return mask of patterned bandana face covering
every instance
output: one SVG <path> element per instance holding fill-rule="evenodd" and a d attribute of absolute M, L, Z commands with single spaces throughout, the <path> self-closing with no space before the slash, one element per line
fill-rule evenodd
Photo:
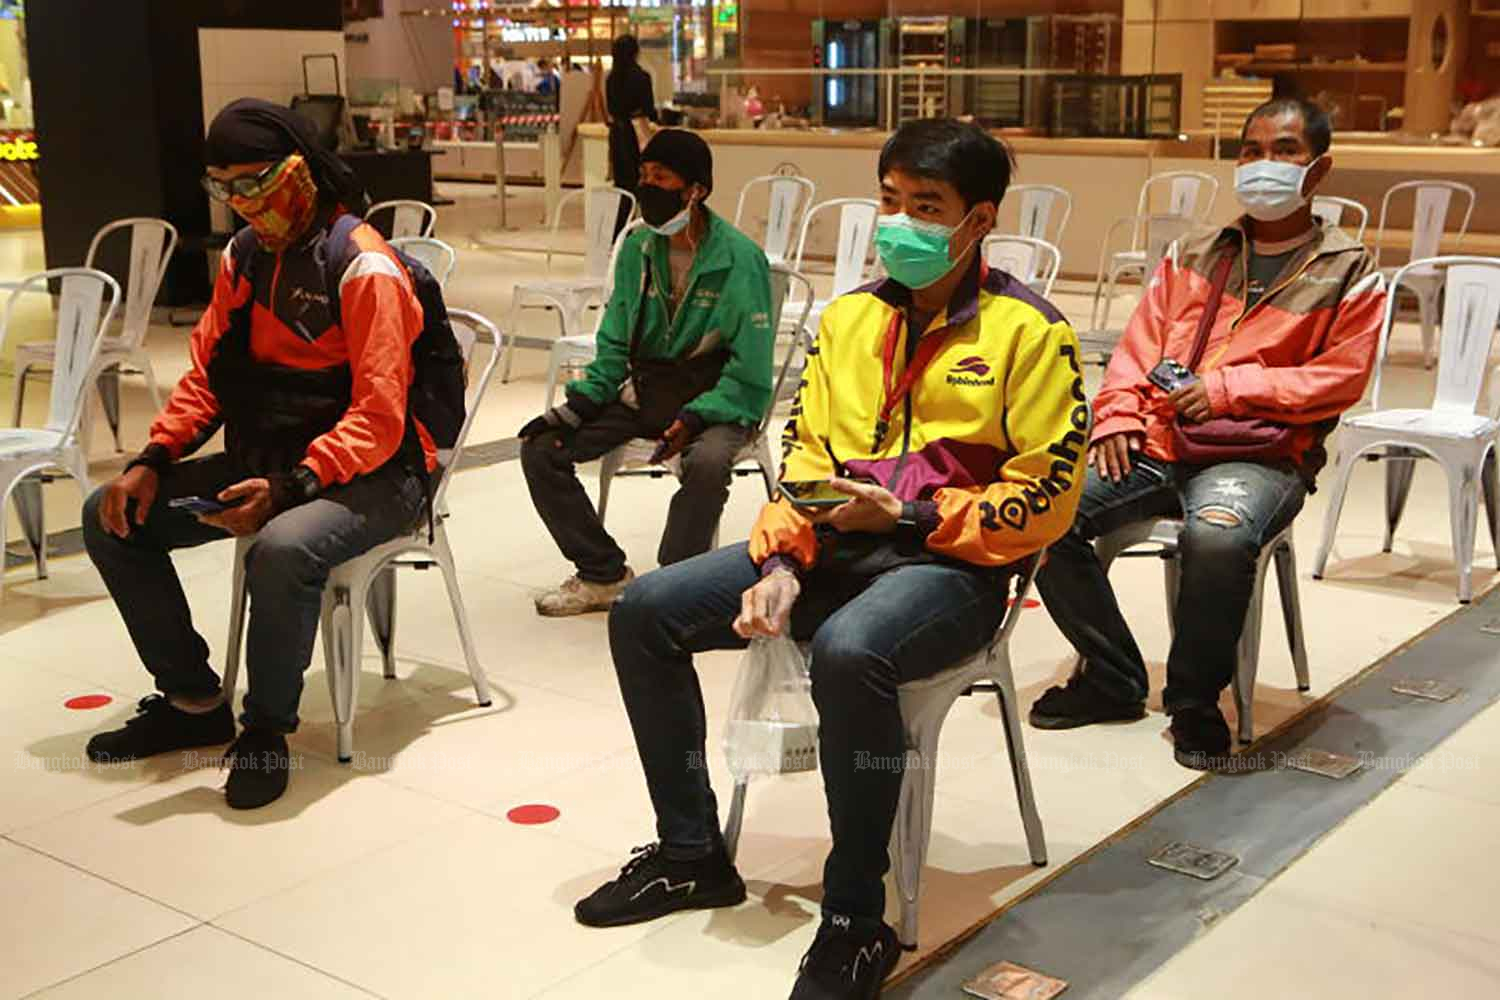
<path fill-rule="evenodd" d="M 228 204 L 251 225 L 265 248 L 274 252 L 283 251 L 305 232 L 316 213 L 318 201 L 317 187 L 310 168 L 301 154 L 291 154 L 264 183 L 261 194 L 255 198 L 231 197 Z"/>

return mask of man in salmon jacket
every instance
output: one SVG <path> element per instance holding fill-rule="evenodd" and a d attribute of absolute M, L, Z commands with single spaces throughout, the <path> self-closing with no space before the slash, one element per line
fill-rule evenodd
<path fill-rule="evenodd" d="M 1095 538 L 1147 518 L 1180 517 L 1180 589 L 1163 699 L 1178 763 L 1198 770 L 1230 765 L 1230 732 L 1217 700 L 1233 677 L 1260 551 L 1293 522 L 1327 457 L 1322 443 L 1342 412 L 1359 401 L 1371 369 L 1386 300 L 1381 279 L 1363 245 L 1312 215 L 1310 199 L 1331 168 L 1329 119 L 1321 109 L 1303 101 L 1278 98 L 1252 111 L 1244 127 L 1234 185 L 1245 214 L 1230 226 L 1186 239 L 1162 261 L 1115 350 L 1096 399 L 1088 478 L 1075 529 L 1052 549 L 1037 583 L 1055 623 L 1082 657 L 1082 666 L 1066 684 L 1045 692 L 1031 708 L 1031 723 L 1050 730 L 1143 718 L 1148 680 L 1145 665 L 1092 544 Z"/>
<path fill-rule="evenodd" d="M 749 639 L 788 635 L 811 644 L 812 696 L 818 710 L 820 751 L 833 843 L 824 871 L 823 919 L 791 991 L 794 999 L 874 997 L 899 956 L 895 933 L 884 921 L 883 877 L 904 767 L 904 742 L 897 687 L 959 663 L 990 644 L 1006 611 L 1009 580 L 1021 564 L 1068 530 L 1079 498 L 1089 417 L 1073 332 L 1058 310 L 1009 274 L 985 267 L 979 243 L 992 228 L 1012 170 L 1006 148 L 974 125 L 944 119 L 908 122 L 885 144 L 878 165 L 881 205 L 876 241 L 888 278 L 837 299 L 827 306 L 785 434 L 781 497 L 764 508 L 748 541 L 646 574 L 628 587 L 609 615 L 612 653 L 655 812 L 659 842 L 638 852 L 617 877 L 577 904 L 576 918 L 591 927 L 637 923 L 681 909 L 732 906 L 745 899 L 745 887 L 726 851 L 704 759 L 706 724 L 694 653 L 743 647 Z"/>

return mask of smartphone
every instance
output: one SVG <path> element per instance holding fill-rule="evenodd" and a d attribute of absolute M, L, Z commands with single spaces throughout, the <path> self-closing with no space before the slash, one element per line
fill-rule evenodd
<path fill-rule="evenodd" d="M 171 499 L 168 503 L 169 510 L 182 511 L 195 515 L 216 514 L 238 505 L 242 501 L 238 500 L 228 502 L 220 501 L 214 498 L 207 498 L 199 496 L 189 496 Z"/>
<path fill-rule="evenodd" d="M 834 489 L 828 480 L 805 480 L 803 481 L 784 481 L 779 484 L 781 493 L 795 506 L 809 508 L 833 508 L 854 499 L 847 494 Z"/>
<path fill-rule="evenodd" d="M 1190 385 L 1198 380 L 1198 376 L 1190 370 L 1173 359 L 1165 358 L 1148 373 L 1147 377 L 1150 382 L 1166 392 L 1171 393 L 1184 386 Z"/>

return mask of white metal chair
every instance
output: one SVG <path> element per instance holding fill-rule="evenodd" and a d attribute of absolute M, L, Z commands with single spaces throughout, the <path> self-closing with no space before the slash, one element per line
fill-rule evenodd
<path fill-rule="evenodd" d="M 1236 707 L 1238 739 L 1245 745 L 1253 740 L 1253 705 L 1262 630 L 1264 581 L 1268 567 L 1274 559 L 1285 628 L 1299 691 L 1307 692 L 1311 685 L 1301 616 L 1292 525 L 1263 545 L 1257 562 L 1255 580 L 1238 649 L 1237 666 L 1233 679 L 1233 696 Z M 1181 576 L 1179 538 L 1185 524 L 1178 518 L 1144 520 L 1121 528 L 1096 540 L 1094 549 L 1106 574 L 1116 557 L 1156 557 L 1162 559 L 1168 621 L 1174 632 Z"/>
<path fill-rule="evenodd" d="M 1441 244 L 1447 232 L 1447 220 L 1456 196 L 1463 199 L 1464 206 L 1451 250 L 1459 250 L 1471 219 L 1477 195 L 1473 186 L 1456 181 L 1425 179 L 1397 183 L 1387 190 L 1382 199 L 1375 249 L 1376 266 L 1381 266 L 1382 251 L 1393 198 L 1409 190 L 1414 197 L 1409 262 L 1438 257 L 1442 253 Z M 1404 283 L 1417 300 L 1425 367 L 1431 368 L 1434 363 L 1438 324 L 1438 302 L 1443 283 L 1442 276 L 1430 268 L 1412 269 Z M 1380 269 L 1389 280 L 1401 266 L 1385 266 Z"/>
<path fill-rule="evenodd" d="M 0 349 L 10 329 L 17 302 L 27 294 L 46 290 L 48 281 L 57 280 L 61 285 L 57 307 L 49 413 L 43 428 L 0 429 L 0 560 L 5 552 L 5 501 L 14 499 L 20 524 L 35 557 L 37 579 L 47 577 L 46 538 L 42 488 L 51 473 L 60 472 L 73 478 L 85 497 L 90 489 L 87 458 L 82 444 L 80 427 L 88 401 L 87 390 L 99 373 L 102 335 L 116 311 L 121 292 L 118 283 L 105 272 L 86 268 L 60 268 L 29 276 L 14 288 L 0 323 Z M 3 563 L 0 563 L 0 593 L 3 593 Z"/>
<path fill-rule="evenodd" d="M 121 447 L 118 383 L 121 365 L 129 365 L 141 372 L 158 411 L 164 404 L 144 342 L 149 329 L 151 312 L 167 267 L 179 238 L 176 228 L 164 220 L 144 217 L 120 219 L 104 226 L 93 236 L 82 267 L 93 268 L 100 248 L 113 233 L 130 232 L 129 263 L 121 328 L 117 336 L 106 332 L 100 343 L 101 361 L 95 381 L 118 451 Z M 27 379 L 37 369 L 51 369 L 54 365 L 56 344 L 49 341 L 17 345 L 15 356 L 16 378 L 12 424 L 19 427 Z"/>
<path fill-rule="evenodd" d="M 1055 245 L 1043 239 L 1020 235 L 999 234 L 986 237 L 982 245 L 985 261 L 989 267 L 1003 270 L 1019 280 L 1043 298 L 1050 296 L 1060 265 L 1060 251 Z"/>
<path fill-rule="evenodd" d="M 430 237 L 409 236 L 393 238 L 389 243 L 422 263 L 437 280 L 445 288 L 456 266 L 457 254 L 452 246 L 440 240 Z"/>
<path fill-rule="evenodd" d="M 837 198 L 813 205 L 804 217 L 792 266 L 793 270 L 805 274 L 804 263 L 809 233 L 816 219 L 823 213 L 837 210 L 839 231 L 834 260 L 834 272 L 830 296 L 826 299 L 814 299 L 804 322 L 814 330 L 828 302 L 857 288 L 865 279 L 874 255 L 874 240 L 880 203 L 872 199 L 854 198 Z M 799 311 L 800 302 L 790 302 L 792 313 Z"/>
<path fill-rule="evenodd" d="M 515 347 L 514 337 L 520 328 L 521 312 L 523 308 L 547 308 L 557 310 L 561 339 L 585 335 L 583 315 L 589 307 L 604 305 L 612 282 L 616 248 L 618 244 L 614 229 L 622 202 L 630 204 L 629 214 L 633 215 L 637 206 L 634 195 L 618 187 L 598 186 L 570 192 L 559 201 L 552 220 L 551 235 L 546 255 L 546 264 L 549 277 L 545 280 L 519 283 L 515 286 L 509 325 L 512 337 L 507 346 L 502 381 L 509 381 Z M 566 278 L 551 278 L 552 262 L 564 213 L 570 204 L 581 198 L 585 204 L 585 253 L 582 275 Z"/>
<path fill-rule="evenodd" d="M 797 175 L 763 175 L 749 180 L 740 191 L 733 223 L 735 227 L 742 230 L 748 195 L 761 184 L 767 186 L 767 212 L 760 244 L 772 264 L 786 262 L 790 250 L 792 237 L 815 198 L 816 184 L 808 178 Z"/>
<path fill-rule="evenodd" d="M 1458 573 L 1457 594 L 1460 604 L 1472 599 L 1471 576 L 1478 504 L 1483 494 L 1493 543 L 1500 553 L 1500 531 L 1497 525 L 1495 446 L 1500 423 L 1500 396 L 1492 395 L 1490 414 L 1476 412 L 1483 378 L 1500 313 L 1500 259 L 1457 255 L 1415 260 L 1394 272 L 1380 338 L 1369 410 L 1341 417 L 1334 480 L 1313 578 L 1321 580 L 1331 550 L 1349 478 L 1357 460 L 1368 453 L 1386 462 L 1386 529 L 1383 551 L 1389 551 L 1409 492 L 1414 463 L 1424 457 L 1436 460 L 1447 475 L 1452 542 Z M 1386 409 L 1381 407 L 1382 370 L 1388 355 L 1399 289 L 1414 273 L 1424 279 L 1431 273 L 1439 274 L 1438 288 L 1444 297 L 1436 386 L 1430 408 Z"/>
<path fill-rule="evenodd" d="M 1038 867 L 1047 864 L 1045 837 L 1031 782 L 1010 659 L 1009 643 L 1030 590 L 1042 555 L 1031 557 L 1018 575 L 1014 597 L 999 629 L 988 648 L 960 664 L 928 678 L 899 686 L 898 696 L 906 743 L 906 762 L 889 852 L 899 899 L 898 938 L 909 949 L 917 944 L 920 881 L 932 828 L 936 773 L 941 729 L 951 708 L 960 696 L 992 691 L 997 698 L 1031 862 Z M 742 827 L 748 780 L 736 782 L 723 834 L 731 861 L 735 856 Z"/>
<path fill-rule="evenodd" d="M 1140 274 L 1143 284 L 1149 277 L 1149 231 L 1143 228 L 1145 219 L 1162 216 L 1176 216 L 1191 224 L 1205 223 L 1211 213 L 1220 184 L 1213 175 L 1196 171 L 1167 171 L 1147 178 L 1139 192 L 1137 209 L 1130 248 L 1113 253 L 1109 263 L 1108 283 L 1111 300 L 1118 277 L 1133 273 Z M 1152 212 L 1153 202 L 1161 197 L 1164 191 L 1167 205 L 1166 212 Z M 1105 323 L 1111 302 L 1105 305 Z"/>
<path fill-rule="evenodd" d="M 437 209 L 431 205 L 417 200 L 401 199 L 375 203 L 365 212 L 365 220 L 373 225 L 378 214 L 389 211 L 392 215 L 389 239 L 413 236 L 428 237 L 433 235 L 437 219 Z"/>
<path fill-rule="evenodd" d="M 1065 189 L 1057 186 L 1044 184 L 1019 184 L 1010 186 L 1006 193 L 1005 201 L 1018 203 L 1018 227 L 1016 231 L 1021 235 L 1046 240 L 1059 248 L 1071 214 L 1072 200 L 1070 193 Z"/>
<path fill-rule="evenodd" d="M 1353 235 L 1357 242 L 1363 242 L 1369 218 L 1369 210 L 1365 205 L 1357 200 L 1335 196 L 1319 195 L 1312 198 L 1312 212 L 1315 217 L 1328 224 L 1338 227 L 1344 227 L 1345 214 L 1352 213 L 1359 223 Z"/>
<path fill-rule="evenodd" d="M 1101 249 L 1089 330 L 1079 338 L 1083 354 L 1101 357 L 1106 362 L 1123 331 L 1108 328 L 1108 321 L 1115 289 L 1116 273 L 1111 271 L 1106 275 L 1106 263 L 1110 258 L 1110 248 L 1128 226 L 1133 231 L 1144 231 L 1145 258 L 1142 288 L 1143 295 L 1162 258 L 1168 254 L 1179 239 L 1193 227 L 1193 221 L 1178 215 L 1127 216 L 1117 220 L 1108 229 Z M 1099 313 L 1101 300 L 1104 307 L 1103 317 Z"/>
<path fill-rule="evenodd" d="M 384 677 L 395 678 L 396 568 L 404 566 L 426 569 L 436 565 L 443 574 L 470 677 L 481 708 L 491 705 L 490 687 L 474 646 L 443 515 L 434 515 L 431 540 L 425 518 L 407 535 L 385 543 L 333 569 L 323 592 L 321 622 L 326 671 L 336 720 L 338 760 L 347 763 L 352 757 L 354 720 L 362 655 L 364 613 L 368 614 L 371 629 L 382 654 Z M 431 501 L 435 512 L 445 511 L 446 490 L 487 389 L 497 368 L 502 341 L 498 327 L 477 313 L 450 308 L 449 316 L 468 365 L 480 339 L 492 345 L 491 354 L 471 393 L 464 422 L 453 449 L 440 453 L 436 486 Z M 246 615 L 245 558 L 255 539 L 249 537 L 236 540 L 230 619 L 223 688 L 231 703 L 234 695 Z"/>
<path fill-rule="evenodd" d="M 559 337 L 550 348 L 549 368 L 546 383 L 546 408 L 552 408 L 563 369 L 575 369 L 591 362 L 597 354 L 597 322 L 594 331 Z M 626 225 L 614 240 L 605 270 L 605 283 L 600 293 L 600 302 L 606 304 L 613 292 L 613 283 L 616 263 L 627 236 L 636 229 L 645 225 L 641 219 L 635 219 Z M 511 356 L 507 352 L 507 366 Z"/>
<path fill-rule="evenodd" d="M 771 269 L 772 301 L 772 331 L 776 330 L 788 304 L 801 315 L 792 328 L 796 334 L 781 365 L 768 406 L 753 436 L 736 458 L 732 471 L 735 477 L 756 474 L 761 476 L 769 501 L 776 495 L 777 469 L 775 455 L 769 436 L 769 424 L 777 404 L 794 395 L 800 382 L 801 365 L 811 341 L 806 319 L 810 309 L 812 286 L 805 276 L 783 265 L 773 265 Z M 618 476 L 644 476 L 659 478 L 669 473 L 680 478 L 681 470 L 680 458 L 675 457 L 662 464 L 651 465 L 649 459 L 659 442 L 637 438 L 602 457 L 599 472 L 598 511 L 602 523 L 606 515 L 612 480 Z M 793 284 L 800 286 L 801 301 L 794 300 L 791 293 Z"/>

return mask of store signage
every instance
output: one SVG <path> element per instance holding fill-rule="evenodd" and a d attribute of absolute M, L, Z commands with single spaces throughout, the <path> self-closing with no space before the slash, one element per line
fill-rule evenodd
<path fill-rule="evenodd" d="M 16 135 L 0 136 L 0 160 L 12 162 L 19 161 L 39 161 L 39 148 L 32 135 Z"/>
<path fill-rule="evenodd" d="M 512 43 L 567 41 L 567 32 L 562 27 L 552 28 L 533 26 L 510 26 L 501 28 L 500 34 L 502 41 Z"/>

